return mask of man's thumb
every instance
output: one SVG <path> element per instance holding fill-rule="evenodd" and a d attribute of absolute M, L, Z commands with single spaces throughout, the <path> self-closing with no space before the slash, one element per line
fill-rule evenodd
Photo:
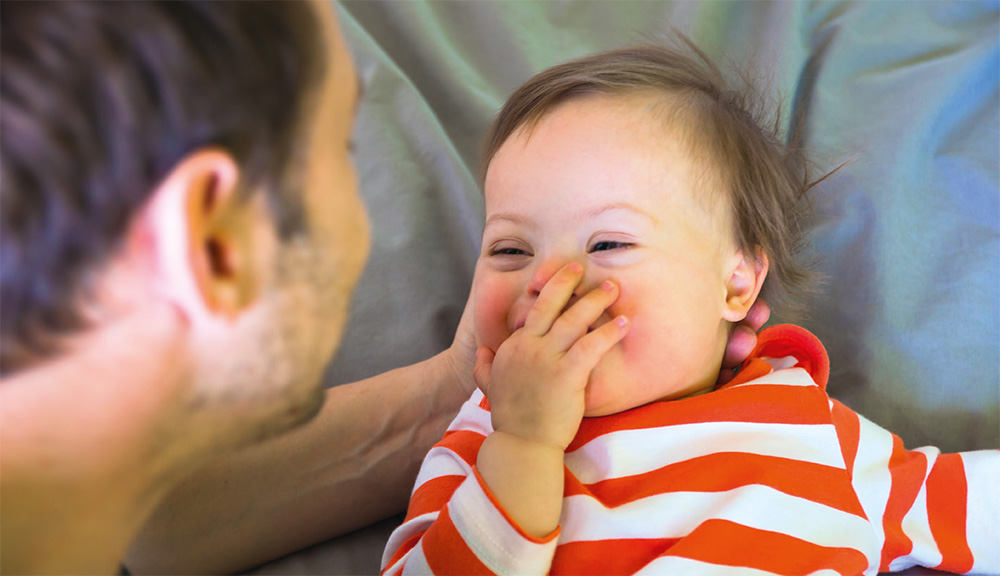
<path fill-rule="evenodd" d="M 476 351 L 475 363 L 473 370 L 473 378 L 478 388 L 485 394 L 487 393 L 491 377 L 492 364 L 495 356 L 494 352 L 486 347 L 479 347 Z"/>

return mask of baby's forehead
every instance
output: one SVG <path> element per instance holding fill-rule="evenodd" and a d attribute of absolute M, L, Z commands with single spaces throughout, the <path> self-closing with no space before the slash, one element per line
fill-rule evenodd
<path fill-rule="evenodd" d="M 686 175 L 693 185 L 691 193 L 713 211 L 718 208 L 719 200 L 728 197 L 725 179 L 725 166 L 707 135 L 706 122 L 699 110 L 683 94 L 649 89 L 638 89 L 627 92 L 608 94 L 602 93 L 581 95 L 566 99 L 519 126 L 500 147 L 489 164 L 484 182 L 487 194 L 491 191 L 490 181 L 505 178 L 521 170 L 522 166 L 505 158 L 530 144 L 534 153 L 543 155 L 553 170 L 557 170 L 570 156 L 579 153 L 580 144 L 590 142 L 586 149 L 597 163 L 614 157 L 624 169 L 644 163 L 674 165 L 683 159 Z"/>
<path fill-rule="evenodd" d="M 717 155 L 719 127 L 699 104 L 697 95 L 671 90 L 642 88 L 612 93 L 590 93 L 569 97 L 525 120 L 500 147 L 496 154 L 502 153 L 504 148 L 526 144 L 538 131 L 540 126 L 549 127 L 553 124 L 573 126 L 580 137 L 599 139 L 630 134 L 642 139 L 649 156 L 653 157 L 661 149 L 691 157 L 705 171 L 724 172 L 724 159 Z M 494 157 L 487 168 L 492 168 Z M 608 133 L 609 127 L 617 133 Z"/>
<path fill-rule="evenodd" d="M 646 94 L 608 96 L 601 94 L 568 100 L 553 107 L 534 122 L 516 130 L 494 156 L 485 178 L 487 219 L 509 212 L 511 206 L 544 210 L 581 221 L 593 205 L 636 205 L 645 207 L 644 213 L 656 220 L 669 221 L 678 198 L 666 202 L 661 196 L 684 195 L 683 202 L 691 201 L 709 218 L 708 223 L 721 232 L 732 230 L 727 198 L 711 158 L 697 152 L 686 128 L 663 107 L 673 105 Z M 533 195 L 553 195 L 553 203 L 537 202 L 518 203 L 524 190 L 530 190 Z M 568 202 L 560 192 L 567 189 L 581 192 Z"/>
<path fill-rule="evenodd" d="M 691 106 L 689 97 L 680 91 L 648 88 L 635 88 L 610 92 L 591 92 L 569 95 L 525 118 L 511 134 L 509 139 L 530 137 L 539 125 L 551 122 L 554 118 L 573 119 L 584 123 L 598 115 L 634 129 L 679 131 L 691 129 L 701 124 L 701 119 L 697 117 L 697 110 Z"/>

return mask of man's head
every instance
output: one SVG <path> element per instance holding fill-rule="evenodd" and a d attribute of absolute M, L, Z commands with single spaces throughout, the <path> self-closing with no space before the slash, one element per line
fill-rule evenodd
<path fill-rule="evenodd" d="M 99 326 L 142 308 L 144 300 L 163 300 L 178 310 L 187 327 L 193 384 L 187 393 L 190 405 L 215 406 L 221 398 L 244 413 L 283 412 L 279 420 L 298 421 L 316 411 L 321 371 L 336 345 L 347 313 L 347 302 L 367 252 L 367 224 L 357 194 L 349 143 L 358 87 L 355 72 L 329 7 L 296 2 L 177 2 L 103 2 L 3 3 L 0 36 L 0 122 L 0 175 L 2 346 L 0 368 L 5 376 L 70 351 Z M 280 421 L 250 434 L 265 434 Z"/>
<path fill-rule="evenodd" d="M 632 319 L 629 334 L 597 365 L 588 387 L 587 415 L 604 415 L 659 399 L 677 398 L 706 391 L 715 383 L 730 326 L 742 319 L 769 277 L 769 299 L 800 284 L 807 275 L 793 259 L 801 240 L 800 221 L 806 185 L 797 152 L 782 144 L 774 132 L 763 129 L 746 104 L 746 95 L 730 91 L 716 68 L 691 46 L 690 53 L 652 46 L 603 53 L 552 68 L 532 78 L 508 99 L 491 131 L 486 156 L 485 186 L 487 219 L 477 280 L 476 325 L 480 343 L 494 349 L 519 326 L 545 281 L 567 261 L 579 261 L 587 271 L 580 294 L 609 279 L 621 285 L 620 297 L 597 324 L 623 314 Z"/>

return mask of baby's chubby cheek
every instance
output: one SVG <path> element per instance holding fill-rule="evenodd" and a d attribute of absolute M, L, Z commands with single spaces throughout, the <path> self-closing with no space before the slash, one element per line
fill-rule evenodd
<path fill-rule="evenodd" d="M 487 279 L 480 279 L 477 284 L 475 299 L 475 329 L 477 345 L 487 347 L 494 351 L 510 336 L 510 330 L 508 326 L 508 317 L 515 300 L 510 291 L 505 287 Z"/>
<path fill-rule="evenodd" d="M 633 360 L 632 356 L 636 350 L 634 344 L 644 343 L 650 335 L 648 331 L 655 323 L 648 310 L 644 311 L 641 304 L 644 300 L 644 296 L 631 287 L 627 281 L 623 281 L 617 278 L 610 278 L 619 286 L 619 295 L 615 302 L 605 310 L 595 327 L 614 320 L 617 316 L 623 316 L 628 319 L 629 325 L 627 333 L 612 350 L 616 350 L 620 360 L 628 363 Z"/>

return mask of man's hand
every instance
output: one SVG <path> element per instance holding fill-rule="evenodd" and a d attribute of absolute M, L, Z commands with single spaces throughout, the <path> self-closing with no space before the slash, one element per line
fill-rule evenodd
<path fill-rule="evenodd" d="M 756 346 L 757 342 L 756 332 L 766 323 L 770 315 L 769 305 L 762 299 L 758 299 L 752 306 L 743 321 L 732 330 L 724 355 L 718 379 L 718 385 L 722 385 L 730 381 L 735 375 L 735 370 L 750 354 Z"/>
<path fill-rule="evenodd" d="M 473 371 L 477 348 L 474 325 L 474 306 L 475 284 L 474 280 L 452 344 L 444 353 L 455 380 L 461 388 L 463 400 L 469 397 L 476 387 L 476 383 L 473 377 Z"/>
<path fill-rule="evenodd" d="M 583 270 L 579 263 L 571 263 L 559 270 L 542 289 L 526 318 L 524 326 L 513 333 L 494 353 L 485 347 L 478 350 L 474 372 L 475 379 L 489 399 L 494 430 L 515 436 L 527 441 L 565 449 L 575 436 L 584 414 L 586 386 L 591 372 L 601 358 L 627 333 L 628 321 L 622 316 L 588 333 L 589 328 L 618 297 L 619 289 L 613 282 L 606 282 L 565 309 L 583 276 Z"/>

